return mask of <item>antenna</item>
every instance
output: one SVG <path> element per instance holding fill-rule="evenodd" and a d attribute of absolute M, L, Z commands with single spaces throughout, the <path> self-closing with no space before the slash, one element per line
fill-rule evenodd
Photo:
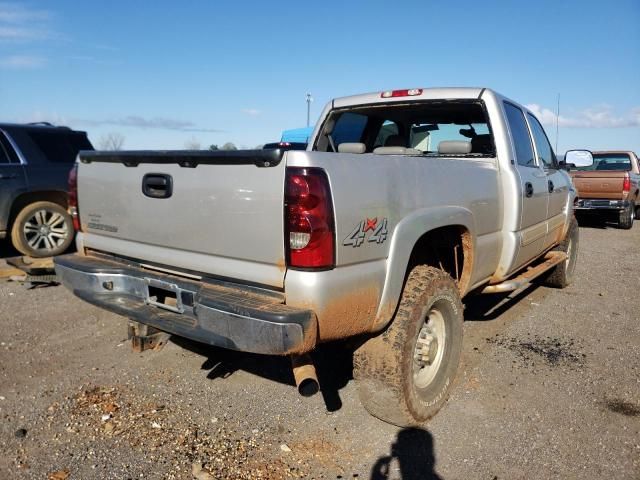
<path fill-rule="evenodd" d="M 557 96 L 557 100 L 556 121 L 556 133 L 555 152 L 557 153 L 558 152 L 558 148 L 559 128 L 559 123 L 560 103 L 560 93 L 558 93 Z"/>

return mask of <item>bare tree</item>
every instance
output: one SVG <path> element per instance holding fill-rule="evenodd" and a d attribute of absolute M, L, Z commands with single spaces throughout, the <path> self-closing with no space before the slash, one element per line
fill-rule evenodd
<path fill-rule="evenodd" d="M 237 150 L 237 147 L 231 142 L 226 142 L 221 148 L 221 150 L 226 150 L 228 151 L 233 150 Z"/>
<path fill-rule="evenodd" d="M 201 148 L 201 143 L 194 137 L 192 137 L 186 141 L 184 145 L 187 150 L 200 150 Z"/>
<path fill-rule="evenodd" d="M 112 132 L 102 136 L 99 141 L 99 148 L 102 150 L 117 151 L 121 150 L 124 143 L 125 139 L 124 135 L 114 132 Z"/>

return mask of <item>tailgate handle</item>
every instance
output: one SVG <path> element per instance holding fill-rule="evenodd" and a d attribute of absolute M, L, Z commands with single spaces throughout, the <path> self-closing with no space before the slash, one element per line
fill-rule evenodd
<path fill-rule="evenodd" d="M 142 183 L 142 191 L 145 196 L 152 198 L 157 198 L 159 199 L 171 197 L 173 184 L 171 175 L 165 174 L 151 173 L 144 175 Z"/>

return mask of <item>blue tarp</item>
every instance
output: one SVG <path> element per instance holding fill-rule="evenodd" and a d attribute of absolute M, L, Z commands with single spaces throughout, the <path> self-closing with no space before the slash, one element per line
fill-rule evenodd
<path fill-rule="evenodd" d="M 283 131 L 281 139 L 282 142 L 295 142 L 308 143 L 310 137 L 313 131 L 314 127 L 306 127 L 302 128 L 291 129 Z"/>

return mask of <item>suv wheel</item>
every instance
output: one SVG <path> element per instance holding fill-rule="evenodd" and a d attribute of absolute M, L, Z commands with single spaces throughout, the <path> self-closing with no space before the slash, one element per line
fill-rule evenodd
<path fill-rule="evenodd" d="M 430 266 L 418 265 L 411 271 L 406 282 L 398 310 L 392 322 L 384 332 L 366 341 L 354 354 L 354 374 L 361 402 L 372 415 L 382 420 L 402 427 L 420 424 L 432 417 L 445 403 L 458 367 L 462 344 L 463 328 L 463 310 L 458 289 L 453 279 L 443 271 Z"/>
<path fill-rule="evenodd" d="M 71 217 L 63 207 L 55 203 L 44 201 L 28 204 L 19 212 L 13 224 L 11 232 L 12 243 L 17 250 L 25 255 L 37 258 L 59 255 L 68 249 L 73 240 L 74 231 Z"/>

